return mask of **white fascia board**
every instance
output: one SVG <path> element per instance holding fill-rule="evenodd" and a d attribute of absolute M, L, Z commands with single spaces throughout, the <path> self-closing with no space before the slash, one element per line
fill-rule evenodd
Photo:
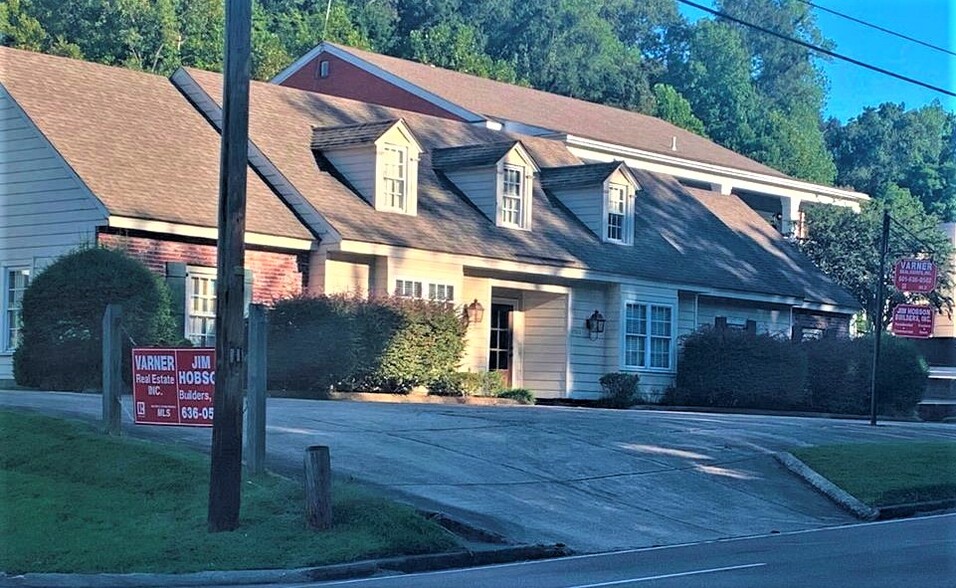
<path fill-rule="evenodd" d="M 461 107 L 429 91 L 364 60 L 342 48 L 322 42 L 274 77 L 270 83 L 280 84 L 315 58 L 324 53 L 330 54 L 359 68 L 442 109 L 471 123 L 484 122 L 486 118 Z"/>
<path fill-rule="evenodd" d="M 836 199 L 853 201 L 858 203 L 867 201 L 871 198 L 864 193 L 811 183 L 791 178 L 780 177 L 681 158 L 567 134 L 554 137 L 564 141 L 567 145 L 614 156 L 626 157 L 674 167 L 718 175 L 725 179 L 749 181 L 762 185 L 777 186 L 813 195 L 829 196 Z M 719 181 L 720 177 L 712 180 Z"/>
<path fill-rule="evenodd" d="M 216 241 L 218 237 L 218 230 L 213 227 L 206 227 L 161 221 L 119 216 L 110 216 L 108 220 L 108 226 L 112 228 L 134 230 L 185 237 L 207 239 Z M 247 231 L 244 236 L 244 243 L 274 248 L 307 251 L 311 250 L 315 242 L 311 240 L 263 234 Z"/>
<path fill-rule="evenodd" d="M 705 288 L 696 285 L 671 282 L 652 282 L 625 275 L 557 265 L 526 263 L 474 256 L 420 250 L 366 242 L 343 240 L 329 247 L 330 249 L 353 253 L 390 257 L 399 254 L 407 258 L 428 262 L 440 261 L 446 263 L 489 270 L 545 276 L 549 278 L 598 282 L 624 285 L 647 286 L 670 289 L 689 292 L 701 295 L 747 301 L 780 304 L 812 310 L 849 314 L 857 313 L 860 309 L 810 301 L 801 298 L 751 292 Z"/>

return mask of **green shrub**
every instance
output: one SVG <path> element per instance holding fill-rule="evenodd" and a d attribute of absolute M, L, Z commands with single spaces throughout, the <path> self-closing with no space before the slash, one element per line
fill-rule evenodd
<path fill-rule="evenodd" d="M 515 400 L 522 404 L 526 404 L 531 405 L 535 404 L 535 398 L 532 391 L 524 388 L 512 388 L 508 389 L 502 390 L 497 393 L 497 397 Z"/>
<path fill-rule="evenodd" d="M 24 293 L 22 305 L 22 340 L 14 355 L 14 376 L 19 385 L 56 390 L 81 390 L 100 387 L 102 375 L 102 318 L 107 305 L 113 303 L 123 305 L 123 370 L 125 381 L 130 382 L 131 339 L 139 346 L 179 344 L 183 338 L 176 334 L 171 312 L 169 291 L 165 284 L 143 264 L 122 252 L 108 249 L 89 248 L 73 252 L 58 259 L 35 278 Z"/>
<path fill-rule="evenodd" d="M 441 376 L 429 386 L 429 394 L 444 396 L 495 396 L 505 388 L 504 379 L 500 372 L 492 371 L 469 372 L 451 372 Z"/>
<path fill-rule="evenodd" d="M 277 302 L 270 316 L 269 327 L 269 386 L 274 389 L 306 391 L 321 395 L 331 389 L 408 393 L 413 387 L 433 385 L 441 377 L 456 368 L 464 351 L 464 327 L 457 312 L 449 305 L 393 298 L 367 300 L 345 296 L 296 297 Z"/>
<path fill-rule="evenodd" d="M 639 383 L 639 376 L 633 373 L 617 372 L 612 372 L 603 375 L 599 381 L 602 388 L 602 396 L 600 404 L 610 408 L 627 408 L 635 404 L 639 399 L 638 385 Z"/>
<path fill-rule="evenodd" d="M 807 357 L 802 347 L 785 339 L 766 334 L 754 335 L 743 331 L 706 328 L 689 335 L 684 339 L 678 366 L 676 386 L 665 393 L 663 403 L 683 405 L 778 409 L 783 410 L 808 408 L 810 401 L 807 386 Z"/>

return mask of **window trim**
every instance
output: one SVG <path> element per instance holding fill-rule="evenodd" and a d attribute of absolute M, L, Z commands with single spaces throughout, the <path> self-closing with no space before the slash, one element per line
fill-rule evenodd
<path fill-rule="evenodd" d="M 528 173 L 527 166 L 514 163 L 502 162 L 497 173 L 496 224 L 502 227 L 521 230 L 530 230 L 530 224 L 531 215 L 530 211 L 533 186 Z M 520 180 L 519 187 L 520 187 L 519 202 L 520 207 L 518 211 L 519 223 L 507 222 L 504 217 L 505 189 L 505 182 L 508 171 L 518 172 Z"/>
<path fill-rule="evenodd" d="M 12 264 L 2 266 L 2 277 L 0 277 L 0 286 L 2 286 L 2 301 L 0 301 L 0 328 L 2 328 L 2 340 L 0 340 L 0 355 L 10 355 L 14 353 L 18 345 L 8 346 L 8 337 L 10 333 L 11 325 L 9 321 L 9 316 L 8 295 L 12 284 L 10 278 L 12 272 L 26 271 L 27 281 L 25 291 L 34 277 L 33 267 L 28 263 Z M 18 310 L 22 317 L 22 295 Z"/>
<path fill-rule="evenodd" d="M 409 147 L 392 143 L 383 143 L 380 149 L 381 165 L 380 175 L 382 206 L 378 209 L 388 212 L 408 213 L 410 201 L 410 152 Z M 390 178 L 387 174 L 388 163 L 385 159 L 389 151 L 399 153 L 402 159 L 400 166 L 403 172 L 403 178 Z M 391 201 L 392 193 L 387 188 L 389 181 L 401 181 L 403 188 L 401 195 L 402 203 L 401 207 L 394 206 Z"/>
<path fill-rule="evenodd" d="M 185 278 L 185 295 L 184 318 L 183 322 L 184 326 L 184 337 L 188 339 L 198 346 L 207 347 L 215 345 L 215 307 L 217 300 L 217 295 L 215 283 L 217 279 L 217 269 L 204 266 L 188 266 L 187 264 Z M 201 334 L 202 341 L 197 343 L 193 336 L 191 327 L 192 309 L 192 284 L 191 282 L 193 277 L 199 277 L 203 279 L 212 280 L 214 284 L 212 299 L 214 302 L 214 306 L 211 317 L 213 320 L 213 333 L 211 342 L 207 341 L 211 336 L 207 334 Z M 200 316 L 200 318 L 211 318 L 208 316 Z"/>
<path fill-rule="evenodd" d="M 393 279 L 394 287 L 391 292 L 391 295 L 399 298 L 411 300 L 425 300 L 426 284 L 424 280 L 416 278 L 398 276 Z M 398 294 L 398 282 L 405 282 L 414 284 L 418 284 L 421 288 L 421 296 Z"/>
<path fill-rule="evenodd" d="M 633 221 L 635 193 L 632 188 L 627 184 L 608 181 L 604 184 L 603 195 L 603 205 L 602 238 L 603 242 L 625 245 L 633 245 L 634 219 Z M 619 189 L 623 192 L 624 200 L 624 208 L 622 224 L 622 239 L 616 239 L 609 236 L 610 224 L 610 200 L 612 188 Z"/>
<path fill-rule="evenodd" d="M 672 302 L 664 302 L 633 299 L 625 299 L 621 308 L 621 324 L 619 364 L 624 371 L 635 371 L 668 374 L 676 373 L 677 345 L 677 305 Z M 647 307 L 647 334 L 635 336 L 643 336 L 646 342 L 644 352 L 644 366 L 631 365 L 627 363 L 627 349 L 626 344 L 628 335 L 627 326 L 627 309 L 629 305 Z M 653 307 L 667 308 L 670 312 L 670 326 L 668 367 L 650 367 L 651 359 L 651 340 L 656 337 L 651 334 L 651 315 Z"/>

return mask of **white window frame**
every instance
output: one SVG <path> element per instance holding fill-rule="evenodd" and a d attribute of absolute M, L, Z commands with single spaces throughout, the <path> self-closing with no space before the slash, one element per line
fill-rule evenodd
<path fill-rule="evenodd" d="M 187 266 L 185 290 L 184 325 L 184 337 L 192 341 L 197 347 L 211 347 L 215 345 L 216 337 L 215 329 L 216 307 L 216 286 L 217 272 L 216 268 L 193 266 Z M 209 281 L 212 285 L 212 295 L 200 296 L 200 299 L 211 300 L 212 306 L 211 311 L 208 307 L 203 311 L 197 314 L 193 311 L 193 278 L 200 280 Z M 192 326 L 192 318 L 203 319 L 211 321 L 211 335 L 209 330 L 202 332 L 195 332 Z M 209 326 L 210 322 L 203 323 Z"/>
<path fill-rule="evenodd" d="M 604 190 L 603 240 L 607 242 L 628 245 L 633 244 L 633 234 L 634 194 L 632 189 L 626 184 L 608 182 Z M 610 218 L 612 214 L 621 216 L 621 239 L 610 237 Z M 611 195 L 616 191 L 623 195 L 623 212 L 619 213 L 612 210 Z"/>
<path fill-rule="evenodd" d="M 676 305 L 670 303 L 636 300 L 626 300 L 622 308 L 621 341 L 621 355 L 620 362 L 623 369 L 627 370 L 666 373 L 676 373 Z M 629 306 L 645 307 L 645 333 L 632 333 L 628 331 L 627 314 Z M 653 335 L 652 324 L 653 308 L 663 308 L 668 309 L 670 316 L 668 336 Z M 668 353 L 668 365 L 664 367 L 651 367 L 653 339 L 665 339 L 669 340 Z M 642 337 L 644 341 L 643 365 L 628 363 L 628 350 L 627 341 L 629 337 Z"/>
<path fill-rule="evenodd" d="M 400 298 L 419 300 L 423 300 L 431 302 L 448 303 L 454 303 L 458 288 L 456 284 L 447 282 L 429 281 L 421 278 L 405 277 L 397 277 L 394 281 L 393 295 Z M 437 297 L 438 289 L 442 289 L 447 293 L 450 289 L 451 293 L 451 297 L 445 297 L 441 298 Z M 411 284 L 412 294 L 404 294 L 408 284 Z M 402 293 L 399 293 L 399 284 L 402 284 Z"/>
<path fill-rule="evenodd" d="M 520 165 L 504 163 L 499 175 L 498 188 L 498 226 L 527 230 L 530 228 L 530 199 L 532 186 L 528 180 L 526 167 Z M 518 181 L 517 186 L 519 190 L 517 197 L 506 193 L 506 186 L 510 184 L 507 180 L 509 172 L 518 174 Z M 516 211 L 505 206 L 507 201 L 517 201 L 518 207 Z M 506 219 L 506 213 L 513 212 L 517 218 L 517 222 Z"/>
<path fill-rule="evenodd" d="M 382 210 L 406 213 L 409 207 L 409 173 L 410 169 L 409 160 L 409 149 L 404 146 L 386 143 L 381 146 L 382 163 L 381 168 L 381 180 L 383 204 Z M 397 192 L 389 189 L 392 182 L 401 182 L 401 191 Z M 396 167 L 399 171 L 397 177 L 389 177 L 390 167 Z M 390 162 L 389 157 L 391 153 L 397 154 L 399 158 L 398 164 Z M 395 204 L 396 195 L 401 201 L 400 205 Z"/>
<path fill-rule="evenodd" d="M 393 291 L 393 295 L 400 298 L 409 299 L 424 299 L 425 291 L 425 285 L 423 281 L 418 279 L 399 277 L 394 280 L 395 284 Z M 411 285 L 412 293 L 408 294 L 404 293 L 406 285 Z M 401 293 L 400 290 L 400 283 L 401 285 Z"/>
<path fill-rule="evenodd" d="M 431 282 L 427 284 L 427 298 L 429 301 L 446 303 L 454 303 L 455 299 L 455 287 L 453 284 L 436 282 Z M 444 293 L 443 297 L 439 297 L 438 294 L 441 289 Z M 447 296 L 450 290 L 451 296 Z"/>
<path fill-rule="evenodd" d="M 4 354 L 10 354 L 14 352 L 20 341 L 11 341 L 10 336 L 14 328 L 12 320 L 14 310 L 16 319 L 21 321 L 22 303 L 23 293 L 29 285 L 33 275 L 32 269 L 29 264 L 3 266 L 2 285 L 3 289 L 2 296 L 0 323 L 2 327 L 2 341 L 0 341 L 0 351 Z M 21 293 L 16 307 L 11 307 L 10 295 L 14 285 L 10 274 L 26 272 L 26 283 L 22 289 L 17 288 Z M 19 336 L 20 330 L 20 325 L 16 329 Z"/>

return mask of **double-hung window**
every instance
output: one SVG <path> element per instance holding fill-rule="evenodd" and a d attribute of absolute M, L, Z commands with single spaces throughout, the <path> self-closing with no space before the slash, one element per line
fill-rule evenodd
<path fill-rule="evenodd" d="M 523 169 L 505 164 L 503 171 L 503 178 L 501 208 L 501 224 L 521 228 L 524 228 L 524 192 Z"/>
<path fill-rule="evenodd" d="M 625 186 L 614 184 L 608 185 L 607 200 L 607 229 L 606 236 L 607 240 L 622 243 L 626 242 L 627 196 L 627 190 Z"/>
<path fill-rule="evenodd" d="M 393 145 L 385 145 L 383 151 L 383 175 L 385 202 L 386 207 L 398 211 L 405 212 L 407 205 L 407 149 Z"/>
<path fill-rule="evenodd" d="M 216 277 L 214 271 L 203 272 L 190 269 L 186 279 L 186 337 L 199 347 L 209 347 L 215 345 L 216 293 Z"/>
<path fill-rule="evenodd" d="M 637 303 L 627 303 L 625 311 L 624 365 L 629 368 L 672 369 L 673 345 L 673 310 L 672 306 Z"/>
<path fill-rule="evenodd" d="M 4 317 L 4 328 L 2 350 L 7 351 L 13 351 L 18 345 L 20 341 L 22 299 L 30 279 L 30 269 L 26 267 L 6 268 L 4 279 L 4 286 L 5 290 L 3 299 Z"/>

